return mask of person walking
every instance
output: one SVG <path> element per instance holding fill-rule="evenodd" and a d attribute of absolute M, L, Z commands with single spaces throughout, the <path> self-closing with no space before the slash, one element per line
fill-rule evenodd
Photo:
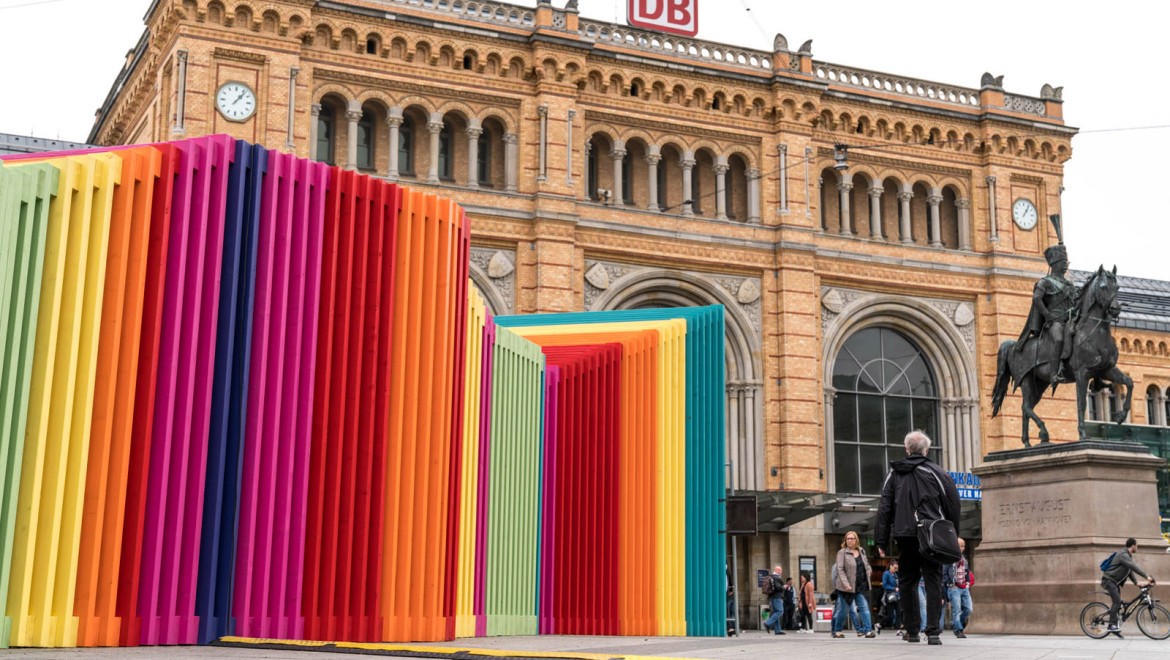
<path fill-rule="evenodd" d="M 875 540 L 880 555 L 884 558 L 889 550 L 891 540 L 896 541 L 899 554 L 900 571 L 898 577 L 900 592 L 901 613 L 907 632 L 904 636 L 905 641 L 916 643 L 920 641 L 919 631 L 922 625 L 916 585 L 920 578 L 924 580 L 928 624 L 925 629 L 929 644 L 941 645 L 939 620 L 942 614 L 942 565 L 920 553 L 917 535 L 918 511 L 939 514 L 958 528 L 960 506 L 958 492 L 952 480 L 928 455 L 932 440 L 922 431 L 912 431 L 904 437 L 905 458 L 893 462 L 883 485 L 876 523 Z"/>
<path fill-rule="evenodd" d="M 814 623 L 816 608 L 815 588 L 810 578 L 810 574 L 806 571 L 800 573 L 800 591 L 799 596 L 800 632 L 806 633 L 810 634 L 814 632 Z"/>
<path fill-rule="evenodd" d="M 883 609 L 884 613 L 883 622 L 883 627 L 898 629 L 900 621 L 898 602 L 900 598 L 897 575 L 899 565 L 897 560 L 892 560 L 882 577 L 883 597 Z"/>
<path fill-rule="evenodd" d="M 1149 584 L 1156 584 L 1155 578 L 1142 570 L 1136 563 L 1132 557 L 1137 552 L 1138 542 L 1132 537 L 1126 540 L 1125 547 L 1112 555 L 1110 560 L 1103 570 L 1101 585 L 1108 593 L 1112 602 L 1109 612 L 1109 623 L 1107 631 L 1120 636 L 1120 629 L 1118 625 L 1118 616 L 1121 603 L 1121 589 L 1127 579 L 1138 585 L 1134 573 L 1147 579 Z"/>
<path fill-rule="evenodd" d="M 844 601 L 845 608 L 855 608 L 857 613 L 855 626 L 858 636 L 875 637 L 872 627 L 867 596 L 869 590 L 872 571 L 865 552 L 861 549 L 859 538 L 856 532 L 850 531 L 845 534 L 842 546 L 837 555 L 835 565 L 837 569 L 834 585 L 838 593 L 838 602 Z M 842 638 L 843 616 L 841 624 L 835 627 Z"/>
<path fill-rule="evenodd" d="M 781 623 L 784 611 L 783 589 L 784 585 L 782 566 L 776 565 L 771 575 L 765 577 L 763 588 L 764 595 L 769 598 L 771 611 L 769 618 L 764 623 L 765 631 L 772 630 L 778 635 L 785 635 Z"/>
<path fill-rule="evenodd" d="M 947 567 L 947 573 L 944 577 L 944 582 L 949 584 L 947 595 L 950 604 L 952 616 L 952 630 L 957 638 L 966 638 L 965 632 L 972 610 L 972 602 L 970 594 L 970 588 L 974 583 L 974 576 L 964 553 L 959 560 Z M 965 539 L 958 538 L 960 552 L 965 553 Z"/>
<path fill-rule="evenodd" d="M 840 578 L 840 573 L 838 565 L 835 561 L 830 571 L 830 583 L 835 587 L 830 597 L 834 604 L 831 620 L 830 632 L 833 638 L 844 638 L 845 620 L 847 616 L 856 631 L 861 628 L 856 608 L 853 602 L 847 601 L 840 590 L 836 588 Z"/>

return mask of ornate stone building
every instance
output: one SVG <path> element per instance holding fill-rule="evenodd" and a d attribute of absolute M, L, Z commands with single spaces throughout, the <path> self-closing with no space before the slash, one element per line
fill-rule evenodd
<path fill-rule="evenodd" d="M 989 395 L 999 341 L 1016 336 L 1027 314 L 1034 280 L 1047 269 L 1041 252 L 1057 240 L 1046 216 L 1060 212 L 1062 171 L 1075 130 L 1063 124 L 1061 90 L 1047 85 L 1035 96 L 1006 92 L 1001 78 L 985 74 L 977 88 L 943 84 L 828 63 L 777 35 L 770 53 L 582 19 L 574 1 L 562 9 L 542 0 L 534 7 L 464 0 L 155 0 L 146 15 L 146 29 L 98 114 L 90 141 L 106 145 L 224 133 L 455 197 L 473 218 L 473 278 L 496 314 L 719 303 L 727 308 L 728 485 L 760 496 L 762 533 L 738 543 L 741 585 L 755 593 L 752 571 L 783 559 L 791 571 L 817 557 L 821 582 L 844 529 L 866 529 L 888 457 L 899 456 L 902 433 L 920 426 L 937 440 L 939 460 L 950 470 L 964 473 L 988 451 L 1017 446 L 1020 420 L 1017 403 L 991 420 Z M 1138 383 L 1134 419 L 1144 422 L 1148 387 L 1152 423 L 1166 423 L 1170 367 L 1166 325 L 1132 330 L 1122 342 L 1123 357 Z M 1070 391 L 1040 406 L 1056 438 L 1075 437 Z"/>

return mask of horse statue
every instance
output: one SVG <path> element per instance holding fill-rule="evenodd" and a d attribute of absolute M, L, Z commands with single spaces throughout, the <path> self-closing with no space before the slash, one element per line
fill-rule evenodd
<path fill-rule="evenodd" d="M 1129 415 L 1132 399 L 1132 380 L 1116 366 L 1118 350 L 1110 332 L 1111 324 L 1119 317 L 1121 306 L 1117 299 L 1118 285 L 1115 268 L 1108 272 L 1101 265 L 1080 290 L 1072 314 L 1072 345 L 1066 363 L 1076 384 L 1078 431 L 1080 440 L 1086 439 L 1084 423 L 1086 400 L 1091 384 L 1093 393 L 1103 389 L 1105 381 L 1126 386 L 1126 394 L 1123 409 L 1113 414 L 1112 421 L 1119 424 Z M 1049 434 L 1043 421 L 1033 410 L 1049 386 L 1054 391 L 1059 384 L 1070 381 L 1057 378 L 1060 372 L 1060 348 L 1041 335 L 1026 341 L 1020 350 L 1016 350 L 1017 340 L 1003 341 L 998 352 L 997 374 L 993 392 L 993 418 L 998 414 L 1010 384 L 1020 389 L 1023 398 L 1022 443 L 1029 448 L 1029 420 L 1034 421 L 1038 427 L 1041 445 L 1049 442 Z"/>

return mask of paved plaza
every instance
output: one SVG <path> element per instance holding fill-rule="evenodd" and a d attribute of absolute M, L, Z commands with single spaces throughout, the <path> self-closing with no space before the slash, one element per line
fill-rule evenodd
<path fill-rule="evenodd" d="M 402 646 L 385 645 L 385 651 L 367 651 L 372 654 L 399 657 L 464 658 L 488 657 L 531 658 L 557 658 L 591 660 L 649 657 L 718 659 L 784 657 L 808 660 L 850 657 L 878 660 L 890 658 L 918 657 L 940 660 L 954 659 L 1003 660 L 1075 659 L 1160 660 L 1170 655 L 1170 641 L 1151 641 L 1134 629 L 1123 639 L 1092 640 L 1084 637 L 973 635 L 964 640 L 944 635 L 943 646 L 911 645 L 890 634 L 873 639 L 831 639 L 827 633 L 808 635 L 790 633 L 781 638 L 751 631 L 737 638 L 636 638 L 557 636 L 484 638 L 429 645 L 413 645 L 405 653 Z M 351 658 L 359 651 L 335 652 L 289 649 L 264 649 L 225 647 L 141 647 L 100 649 L 16 649 L 0 651 L 0 658 L 20 658 L 24 660 L 96 660 L 117 659 L 139 660 L 163 658 L 170 660 L 204 659 L 227 660 L 293 659 L 316 660 Z M 491 654 L 478 655 L 477 649 Z"/>

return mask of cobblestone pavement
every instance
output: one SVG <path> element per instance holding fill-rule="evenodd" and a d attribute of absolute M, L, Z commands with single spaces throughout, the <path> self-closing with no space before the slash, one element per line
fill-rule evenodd
<path fill-rule="evenodd" d="M 558 636 L 473 639 L 428 645 L 439 653 L 428 657 L 473 658 L 481 655 L 452 653 L 457 649 L 494 651 L 493 657 L 534 657 L 525 653 L 549 654 L 550 658 L 574 658 L 576 654 L 599 654 L 591 657 L 618 658 L 637 656 L 724 659 L 790 657 L 802 660 L 837 659 L 850 656 L 867 660 L 918 657 L 934 660 L 1012 660 L 1065 659 L 1162 660 L 1170 656 L 1170 641 L 1151 641 L 1134 629 L 1123 639 L 1092 640 L 1085 637 L 1016 636 L 974 634 L 963 640 L 944 635 L 943 646 L 911 645 L 888 633 L 872 640 L 852 637 L 834 641 L 826 632 L 809 635 L 790 633 L 781 638 L 749 630 L 737 638 L 634 638 Z M 235 660 L 281 659 L 286 660 L 353 660 L 354 654 L 288 649 L 259 649 L 216 647 L 158 647 L 126 649 L 21 649 L 0 650 L 0 658 L 19 658 L 23 660 L 155 659 L 180 660 L 194 659 Z M 393 654 L 398 657 L 427 657 L 418 655 Z"/>

